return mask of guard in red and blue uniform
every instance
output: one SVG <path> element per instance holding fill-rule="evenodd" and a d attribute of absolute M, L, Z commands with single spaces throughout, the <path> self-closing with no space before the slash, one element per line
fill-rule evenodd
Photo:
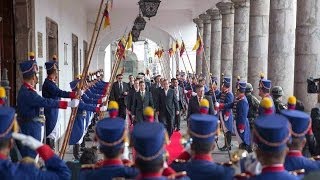
<path fill-rule="evenodd" d="M 222 113 L 218 116 L 220 117 L 220 122 L 222 122 L 223 130 L 225 133 L 225 139 L 226 137 L 225 145 L 219 150 L 224 151 L 231 150 L 231 142 L 233 130 L 233 121 L 232 106 L 230 107 L 223 108 L 223 110 L 218 113 Z M 231 78 L 229 77 L 224 77 L 222 85 L 222 91 L 220 95 L 216 98 L 220 99 L 220 103 L 225 104 L 229 104 L 234 102 L 234 96 L 230 89 L 231 83 Z"/>
<path fill-rule="evenodd" d="M 285 170 L 284 163 L 285 158 L 287 150 L 287 144 L 291 138 L 291 127 L 289 122 L 287 118 L 281 115 L 275 114 L 265 116 L 260 116 L 254 121 L 253 137 L 256 148 L 255 153 L 256 151 L 257 158 L 260 162 L 263 168 L 260 174 L 252 177 L 249 179 L 256 180 L 296 180 L 300 178 L 291 174 Z"/>
<path fill-rule="evenodd" d="M 55 180 L 69 180 L 71 177 L 70 170 L 63 161 L 57 156 L 54 153 L 48 145 L 44 145 L 40 142 L 32 137 L 21 134 L 14 132 L 17 130 L 15 125 L 17 124 L 15 118 L 15 109 L 8 107 L 0 107 L 0 117 L 1 121 L 0 126 L 0 145 L 1 143 L 0 152 L 0 172 L 2 180 L 19 180 L 23 179 L 38 180 L 48 180 L 46 179 Z M 13 138 L 20 141 L 25 146 L 34 150 L 38 152 L 40 156 L 44 161 L 46 170 L 44 171 L 37 168 L 34 164 L 14 163 L 8 158 L 10 150 L 13 146 Z"/>
<path fill-rule="evenodd" d="M 48 75 L 44 82 L 42 86 L 42 95 L 44 98 L 48 98 L 56 100 L 60 100 L 60 98 L 75 98 L 76 96 L 76 92 L 69 92 L 61 90 L 57 85 L 56 82 L 57 77 L 58 73 L 58 66 L 57 61 L 50 61 L 45 63 L 45 66 L 47 71 L 47 75 Z M 54 149 L 55 141 L 57 137 L 58 129 L 58 125 L 57 127 L 59 109 L 57 108 L 44 108 L 44 112 L 46 119 L 46 124 L 45 122 L 46 128 L 46 136 L 47 138 L 46 143 L 53 149 Z"/>
<path fill-rule="evenodd" d="M 96 112 L 105 111 L 106 109 L 104 106 L 100 107 L 96 107 L 96 105 L 94 104 L 85 104 L 81 99 L 80 101 L 77 113 L 72 130 L 70 137 L 69 144 L 70 145 L 74 145 L 73 150 L 74 159 L 79 160 L 79 156 L 80 144 L 82 143 L 85 132 L 87 125 L 86 126 L 87 121 L 86 120 L 88 111 L 89 112 Z M 78 86 L 79 80 L 75 80 L 71 82 L 70 83 L 70 87 L 75 93 L 78 89 Z"/>
<path fill-rule="evenodd" d="M 289 148 L 289 151 L 286 157 L 284 165 L 285 165 L 286 170 L 290 171 L 294 171 L 304 169 L 306 174 L 312 171 L 320 170 L 320 162 L 318 161 L 314 161 L 307 158 L 302 155 L 302 150 L 305 144 L 306 144 L 306 140 L 305 135 L 310 131 L 311 125 L 311 119 L 309 115 L 308 114 L 301 111 L 294 110 L 288 109 L 290 110 L 282 110 L 281 113 L 282 115 L 286 116 L 289 120 L 291 124 L 292 128 L 292 143 L 288 144 Z"/>
<path fill-rule="evenodd" d="M 99 144 L 99 148 L 100 152 L 104 155 L 105 159 L 101 162 L 97 164 L 88 166 L 88 165 L 84 166 L 81 170 L 79 177 L 80 180 L 110 180 L 119 178 L 128 179 L 134 179 L 138 176 L 139 172 L 136 168 L 125 166 L 122 162 L 121 157 L 127 137 L 127 132 L 125 122 L 123 119 L 114 121 L 103 119 L 98 121 L 96 127 L 96 131 L 95 138 Z"/>
<path fill-rule="evenodd" d="M 234 173 L 234 169 L 229 167 L 225 167 L 217 164 L 213 162 L 212 155 L 211 153 L 215 146 L 214 142 L 217 135 L 218 123 L 218 118 L 215 116 L 203 114 L 194 114 L 190 116 L 190 123 L 188 131 L 191 138 L 192 138 L 191 151 L 192 153 L 190 162 L 184 162 L 179 160 L 175 160 L 171 165 L 172 168 L 177 171 L 187 171 L 187 175 L 192 179 L 220 179 L 229 180 L 233 179 Z"/>
<path fill-rule="evenodd" d="M 249 105 L 245 95 L 246 86 L 246 82 L 242 81 L 238 81 L 237 84 L 237 92 L 236 90 L 237 95 L 235 101 L 231 103 L 225 104 L 221 103 L 219 108 L 233 108 L 233 112 L 235 116 L 234 119 L 234 128 L 236 129 L 235 133 L 239 144 L 239 149 L 243 149 L 249 151 L 247 152 L 252 152 L 251 147 L 251 140 L 250 135 L 251 137 L 249 121 L 247 117 L 249 109 Z"/>
<path fill-rule="evenodd" d="M 266 97 L 270 98 L 272 102 L 272 109 L 275 114 L 275 109 L 273 100 L 272 99 L 272 95 L 271 97 L 270 92 L 272 85 L 270 84 L 272 84 L 270 80 L 265 79 L 261 79 L 259 83 L 259 95 L 262 99 Z M 263 114 L 263 109 L 260 103 L 259 110 L 259 115 Z"/>
<path fill-rule="evenodd" d="M 136 124 L 133 130 L 132 135 L 132 143 L 134 147 L 136 154 L 135 163 L 136 167 L 140 170 L 140 174 L 137 179 L 146 180 L 166 180 L 169 178 L 162 176 L 164 172 L 163 171 L 164 168 L 169 169 L 163 165 L 167 163 L 165 163 L 165 157 L 166 151 L 165 146 L 168 142 L 168 135 L 164 127 L 161 123 L 153 122 L 142 122 L 137 124 Z M 171 179 L 179 179 L 183 180 L 186 179 L 190 179 L 183 173 L 175 175 L 171 174 Z"/>
<path fill-rule="evenodd" d="M 36 89 L 35 91 L 34 86 L 38 83 L 38 79 L 36 75 L 37 69 L 37 63 L 33 60 L 28 60 L 20 63 L 20 69 L 22 73 L 23 77 L 23 84 L 20 89 L 18 93 L 17 102 L 17 119 L 21 128 L 22 134 L 29 135 L 40 141 L 42 141 L 44 129 L 44 122 L 40 115 L 40 110 L 44 108 L 58 108 L 65 109 L 69 106 L 70 107 L 77 107 L 80 101 L 76 99 L 69 102 L 65 101 L 61 101 L 57 100 L 44 98 L 37 94 Z M 29 156 L 35 158 L 37 154 L 36 152 L 30 149 L 25 147 L 21 147 L 20 150 L 22 157 Z"/>

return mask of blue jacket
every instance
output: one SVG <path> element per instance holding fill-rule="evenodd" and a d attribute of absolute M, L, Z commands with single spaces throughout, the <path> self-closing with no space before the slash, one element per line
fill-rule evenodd
<path fill-rule="evenodd" d="M 73 145 L 77 144 L 83 135 L 86 127 L 85 126 L 84 122 L 86 121 L 88 111 L 95 112 L 96 110 L 96 106 L 88 104 L 86 104 L 82 101 L 80 101 L 78 108 L 77 114 L 75 119 L 71 134 L 70 136 L 69 145 Z"/>
<path fill-rule="evenodd" d="M 291 174 L 287 171 L 273 172 L 269 171 L 271 172 L 264 172 L 256 176 L 251 177 L 250 180 L 298 180 L 301 178 L 298 178 L 298 177 Z"/>
<path fill-rule="evenodd" d="M 41 141 L 41 128 L 43 124 L 34 120 L 38 118 L 41 107 L 48 108 L 66 108 L 68 103 L 61 103 L 60 101 L 52 99 L 48 99 L 44 98 L 37 94 L 37 92 L 31 86 L 27 84 L 23 84 L 20 89 L 18 94 L 17 101 L 17 118 L 22 134 L 29 135 L 40 141 Z M 35 158 L 37 153 L 29 148 L 23 146 L 20 149 L 22 157 L 31 156 L 29 157 Z"/>
<path fill-rule="evenodd" d="M 174 170 L 178 172 L 185 171 L 187 172 L 187 176 L 191 178 L 189 179 L 196 180 L 212 180 L 210 179 L 232 180 L 234 175 L 234 169 L 227 167 L 222 166 L 210 161 L 206 160 L 197 160 L 193 159 L 189 162 L 183 163 L 177 163 L 175 162 L 171 164 L 171 166 Z"/>
<path fill-rule="evenodd" d="M 94 165 L 86 169 L 85 168 L 81 169 L 79 176 L 79 180 L 112 180 L 113 178 L 120 177 L 128 179 L 135 179 L 138 175 L 139 171 L 135 168 L 129 167 L 124 166 L 121 162 L 113 162 L 106 160 L 105 161 L 101 163 L 104 164 L 100 166 Z"/>
<path fill-rule="evenodd" d="M 234 102 L 234 96 L 232 92 L 228 91 L 229 92 L 221 92 L 220 96 L 216 98 L 220 99 L 220 103 L 224 103 L 227 106 L 222 112 L 223 115 L 229 116 L 228 120 L 224 119 L 224 123 L 229 132 L 233 132 L 233 121 L 232 106 L 228 106 L 227 104 L 230 104 Z"/>
<path fill-rule="evenodd" d="M 235 101 L 233 103 L 225 104 L 225 108 L 229 108 L 233 107 L 233 112 L 235 115 L 234 120 L 235 118 L 236 126 L 237 127 L 235 127 L 239 136 L 243 142 L 244 143 L 248 145 L 252 144 L 251 143 L 250 135 L 251 135 L 250 131 L 250 127 L 249 122 L 247 117 L 249 109 L 249 105 L 245 95 L 241 97 L 237 97 Z"/>
<path fill-rule="evenodd" d="M 44 98 L 48 98 L 58 100 L 60 100 L 60 98 L 74 98 L 75 96 L 75 92 L 69 92 L 60 90 L 58 86 L 57 86 L 55 82 L 47 78 L 46 78 L 42 87 L 42 95 Z M 52 132 L 56 125 L 58 119 L 58 115 L 59 109 L 57 108 L 45 108 L 44 111 L 46 119 L 46 134 L 48 135 Z"/>
<path fill-rule="evenodd" d="M 317 170 L 320 170 L 320 162 L 318 161 L 314 161 L 307 158 L 302 155 L 301 152 L 295 152 L 289 151 L 289 152 L 286 157 L 284 165 L 286 170 L 291 171 L 297 170 L 304 169 L 306 173 Z"/>
<path fill-rule="evenodd" d="M 52 155 L 45 157 L 46 161 L 45 160 L 46 171 L 41 170 L 33 165 L 34 164 L 14 163 L 7 159 L 1 158 L 0 159 L 0 169 L 1 179 L 4 180 L 22 180 L 20 179 L 27 180 L 68 180 L 71 178 L 71 174 L 69 169 L 61 159 L 57 156 L 52 153 Z M 53 151 L 49 148 L 51 147 L 46 147 L 46 151 Z M 47 155 L 42 155 L 42 153 L 39 153 L 42 158 Z"/>

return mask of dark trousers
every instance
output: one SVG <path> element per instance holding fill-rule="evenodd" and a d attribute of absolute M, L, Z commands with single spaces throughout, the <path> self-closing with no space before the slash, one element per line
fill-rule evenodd
<path fill-rule="evenodd" d="M 119 117 L 124 118 L 122 119 L 126 119 L 126 106 L 124 105 L 119 105 Z"/>
<path fill-rule="evenodd" d="M 170 138 L 173 132 L 174 126 L 173 120 L 174 122 L 174 117 L 172 117 L 167 111 L 165 114 L 161 114 L 159 118 L 159 121 L 164 124 L 164 125 L 166 128 L 167 132 L 169 136 Z"/>
<path fill-rule="evenodd" d="M 175 128 L 178 130 L 180 130 L 180 126 L 181 116 L 182 112 L 181 111 L 183 108 L 180 108 L 180 112 L 178 115 L 175 115 L 174 125 L 174 129 Z M 178 102 L 180 107 L 182 107 L 182 104 L 180 100 L 179 102 Z"/>

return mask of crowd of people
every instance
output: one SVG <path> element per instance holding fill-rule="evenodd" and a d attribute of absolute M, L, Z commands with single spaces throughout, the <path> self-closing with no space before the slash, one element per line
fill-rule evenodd
<path fill-rule="evenodd" d="M 176 77 L 169 80 L 159 75 L 150 78 L 150 72 L 128 76 L 129 82 L 124 82 L 123 74 L 116 75 L 116 81 L 111 85 L 103 80 L 103 71 L 99 70 L 84 77 L 80 77 L 70 82 L 70 91 L 63 91 L 57 86 L 58 70 L 58 62 L 53 60 L 46 63 L 47 77 L 42 86 L 42 97 L 34 88 L 38 82 L 36 62 L 32 56 L 29 60 L 21 63 L 20 68 L 24 81 L 18 93 L 16 108 L 6 106 L 5 90 L 0 87 L 0 173 L 2 179 L 140 179 L 193 179 L 197 180 L 216 179 L 298 179 L 312 175 L 320 170 L 320 161 L 312 160 L 308 157 L 318 155 L 319 148 L 313 135 L 310 115 L 304 112 L 303 104 L 291 95 L 285 104 L 282 99 L 283 91 L 280 86 L 272 86 L 272 82 L 262 76 L 259 80 L 259 98 L 253 96 L 253 86 L 239 78 L 232 92 L 232 78 L 222 75 L 220 88 L 217 76 L 207 80 L 203 77 L 182 72 L 178 72 Z M 73 157 L 81 163 L 66 163 L 57 156 L 55 144 L 59 130 L 59 109 L 78 108 L 68 144 L 73 146 Z M 181 121 L 187 121 L 187 131 L 191 142 L 172 163 L 168 161 L 166 145 L 170 144 L 170 139 L 174 132 L 181 132 Z M 222 164 L 214 162 L 212 152 L 217 145 L 220 151 L 243 150 L 249 154 L 233 164 Z M 85 142 L 91 139 L 89 133 L 94 133 L 94 143 L 98 147 L 88 148 Z M 223 147 L 218 146 L 217 140 L 220 129 L 225 143 Z M 238 141 L 239 147 L 232 146 L 232 136 Z M 98 150 L 103 156 L 100 160 L 97 155 Z M 71 99 L 66 102 L 60 98 Z"/>

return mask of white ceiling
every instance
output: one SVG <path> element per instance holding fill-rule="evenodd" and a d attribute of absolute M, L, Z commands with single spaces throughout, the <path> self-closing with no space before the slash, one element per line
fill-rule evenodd
<path fill-rule="evenodd" d="M 195 25 L 192 20 L 197 17 L 202 13 L 211 8 L 215 7 L 216 3 L 223 0 L 162 0 L 156 17 L 152 17 L 150 21 L 146 19 L 148 26 L 153 28 L 144 30 L 141 34 L 151 34 L 155 35 L 154 32 L 147 32 L 150 31 L 157 31 L 163 35 L 161 32 L 167 33 L 167 42 L 171 38 L 179 36 L 179 31 L 181 31 L 183 35 L 184 40 L 193 43 L 196 36 L 196 30 Z M 113 8 L 110 14 L 111 22 L 111 26 L 112 26 L 110 31 L 104 31 L 104 34 L 101 34 L 100 42 L 107 44 L 114 38 L 114 40 L 118 38 L 112 36 L 119 36 L 119 34 L 123 34 L 129 26 L 131 27 L 135 18 L 138 14 L 138 0 L 113 0 Z M 88 22 L 92 24 L 95 20 L 97 11 L 101 0 L 84 0 L 87 8 Z M 103 1 L 107 3 L 107 0 Z"/>

